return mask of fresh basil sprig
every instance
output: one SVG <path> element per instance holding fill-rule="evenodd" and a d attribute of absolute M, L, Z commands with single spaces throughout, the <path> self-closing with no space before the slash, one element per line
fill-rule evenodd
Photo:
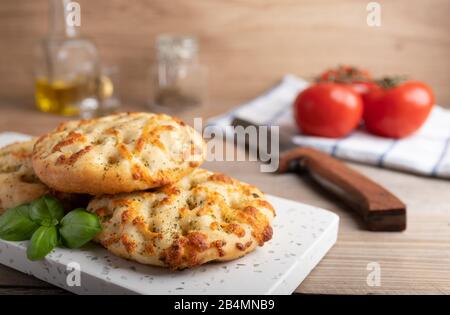
<path fill-rule="evenodd" d="M 29 240 L 35 231 L 39 228 L 39 224 L 35 223 L 30 217 L 30 209 L 28 205 L 23 205 L 7 210 L 0 218 L 0 238 L 9 241 L 20 241 Z"/>
<path fill-rule="evenodd" d="M 44 196 L 31 202 L 30 207 L 30 215 L 31 219 L 41 225 L 49 227 L 52 226 L 56 226 L 63 217 L 64 215 L 64 211 L 63 207 L 59 201 L 55 198 L 48 196 Z"/>
<path fill-rule="evenodd" d="M 0 218 L 0 239 L 11 241 L 17 241 L 30 240 L 27 250 L 27 257 L 31 260 L 38 260 L 42 259 L 56 247 L 60 243 L 69 248 L 79 248 L 91 240 L 101 229 L 101 225 L 97 215 L 86 211 L 85 209 L 78 208 L 71 211 L 64 216 L 64 211 L 62 205 L 56 198 L 49 196 L 44 196 L 35 200 L 30 204 L 26 204 L 7 210 Z"/>
<path fill-rule="evenodd" d="M 58 229 L 54 226 L 40 226 L 34 233 L 31 238 L 29 245 L 27 249 L 27 255 L 28 259 L 35 261 L 36 260 L 40 260 L 44 258 L 48 254 L 57 246 L 58 242 Z"/>
<path fill-rule="evenodd" d="M 68 213 L 62 220 L 60 224 L 60 229 L 59 229 L 62 239 L 64 245 L 70 248 L 78 248 L 82 246 L 91 240 L 101 229 L 100 221 L 97 216 L 84 210 L 85 209 L 78 208 Z"/>

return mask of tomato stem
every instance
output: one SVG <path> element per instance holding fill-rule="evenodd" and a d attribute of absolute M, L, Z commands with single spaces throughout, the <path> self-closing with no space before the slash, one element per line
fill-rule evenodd
<path fill-rule="evenodd" d="M 400 76 L 384 77 L 375 81 L 377 84 L 378 85 L 384 89 L 390 89 L 395 87 L 407 80 L 407 76 L 403 75 Z"/>
<path fill-rule="evenodd" d="M 328 70 L 325 75 L 323 74 L 315 79 L 317 83 L 322 82 L 328 82 L 348 84 L 358 82 L 370 82 L 371 80 L 368 74 L 365 70 L 361 70 L 357 67 L 345 65 L 339 65 L 337 68 Z"/>

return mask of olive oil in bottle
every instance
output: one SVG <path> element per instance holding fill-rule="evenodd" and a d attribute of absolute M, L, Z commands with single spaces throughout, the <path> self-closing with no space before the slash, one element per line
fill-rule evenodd
<path fill-rule="evenodd" d="M 97 49 L 93 42 L 79 35 L 79 27 L 68 22 L 68 0 L 49 0 L 49 35 L 41 41 L 36 50 L 35 100 L 37 108 L 44 112 L 49 112 L 69 116 L 80 116 L 86 118 L 94 116 L 99 106 L 96 88 L 99 75 L 99 59 Z"/>
<path fill-rule="evenodd" d="M 81 86 L 73 83 L 67 83 L 63 81 L 59 81 L 49 82 L 47 78 L 37 78 L 35 85 L 35 96 L 38 109 L 44 112 L 57 113 L 66 116 L 70 116 L 79 115 L 78 101 L 81 95 Z"/>

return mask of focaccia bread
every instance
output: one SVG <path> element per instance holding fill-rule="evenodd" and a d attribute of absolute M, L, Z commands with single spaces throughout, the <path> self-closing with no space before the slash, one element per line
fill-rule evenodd
<path fill-rule="evenodd" d="M 15 207 L 24 203 L 27 203 L 48 193 L 48 187 L 40 181 L 34 172 L 32 167 L 31 158 L 34 143 L 34 139 L 29 141 L 21 142 L 12 144 L 0 149 L 0 214 L 9 208 Z"/>
<path fill-rule="evenodd" d="M 50 187 L 62 192 L 81 193 L 86 193 L 94 195 L 128 192 L 153 188 L 173 183 L 191 172 L 203 162 L 205 149 L 205 144 L 200 134 L 179 120 L 164 114 L 142 113 L 122 113 L 95 119 L 64 122 L 55 130 L 39 138 L 35 146 L 33 154 L 33 167 L 38 177 Z"/>
<path fill-rule="evenodd" d="M 85 207 L 91 198 L 87 195 L 72 194 L 59 192 L 51 189 L 41 182 L 34 172 L 32 165 L 31 159 L 35 138 L 33 140 L 15 143 L 0 149 L 0 215 L 6 210 L 32 201 L 44 195 L 50 195 L 55 197 L 60 200 L 65 210 L 68 211 L 78 207 Z"/>
<path fill-rule="evenodd" d="M 241 257 L 272 238 L 271 223 L 275 216 L 274 210 L 261 191 L 250 185 L 240 182 L 225 175 L 199 169 L 172 185 L 169 185 L 150 192 L 139 192 L 115 195 L 107 195 L 94 198 L 88 205 L 88 210 L 98 215 L 103 229 L 95 239 L 114 254 L 140 263 L 179 269 L 193 267 L 212 261 L 227 261 Z"/>

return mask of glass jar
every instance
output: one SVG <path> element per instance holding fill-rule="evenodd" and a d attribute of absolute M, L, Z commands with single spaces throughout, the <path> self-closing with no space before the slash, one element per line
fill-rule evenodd
<path fill-rule="evenodd" d="M 97 94 L 98 89 L 99 65 L 99 58 L 97 48 L 93 42 L 79 35 L 79 27 L 68 22 L 67 18 L 70 0 L 49 0 L 49 32 L 47 37 L 40 41 L 35 53 L 35 95 L 37 108 L 42 111 L 71 116 L 77 115 L 86 118 L 94 116 L 99 106 Z"/>
<path fill-rule="evenodd" d="M 111 114 L 118 111 L 120 108 L 121 103 L 118 89 L 119 85 L 119 67 L 115 65 L 101 65 L 100 75 L 97 84 L 97 90 L 96 92 L 99 104 L 99 108 L 97 111 L 97 116 L 103 116 Z"/>
<path fill-rule="evenodd" d="M 205 67 L 199 63 L 198 54 L 199 49 L 197 39 L 191 36 L 173 35 L 162 35 L 157 38 L 155 47 L 157 63 L 151 67 L 150 79 L 152 87 L 151 90 L 150 106 L 158 111 L 166 111 L 179 110 L 203 104 L 206 96 L 206 81 L 207 71 Z"/>

